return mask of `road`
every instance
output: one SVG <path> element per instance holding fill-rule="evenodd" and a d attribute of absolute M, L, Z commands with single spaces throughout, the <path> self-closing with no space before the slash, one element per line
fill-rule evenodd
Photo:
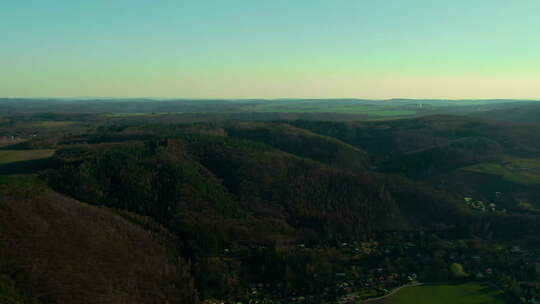
<path fill-rule="evenodd" d="M 414 283 L 412 284 L 404 285 L 393 290 L 389 293 L 386 295 L 380 297 L 368 299 L 363 301 L 362 303 L 368 303 L 374 301 L 380 300 L 388 297 L 394 294 L 404 288 L 408 287 L 419 286 L 424 284 L 422 283 Z"/>

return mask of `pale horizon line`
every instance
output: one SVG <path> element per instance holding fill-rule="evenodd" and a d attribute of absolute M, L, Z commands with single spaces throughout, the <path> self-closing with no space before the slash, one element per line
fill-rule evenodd
<path fill-rule="evenodd" d="M 417 98 L 403 97 L 381 98 L 344 97 L 325 97 L 321 98 L 313 97 L 303 97 L 299 98 L 293 97 L 262 98 L 254 97 L 247 98 L 213 97 L 150 97 L 146 96 L 124 97 L 96 96 L 82 96 L 80 97 L 0 97 L 0 100 L 5 99 L 30 99 L 41 100 L 45 99 L 50 100 L 82 100 L 86 99 L 111 100 L 142 99 L 155 100 L 222 100 L 226 101 L 259 100 L 275 101 L 282 100 L 342 100 L 346 99 L 351 100 L 378 101 L 407 100 L 426 100 L 449 101 L 499 101 L 503 100 L 514 101 L 540 101 L 540 98 Z"/>

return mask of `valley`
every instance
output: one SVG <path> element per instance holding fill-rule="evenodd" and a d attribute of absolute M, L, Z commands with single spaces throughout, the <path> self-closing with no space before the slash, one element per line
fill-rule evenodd
<path fill-rule="evenodd" d="M 367 303 L 411 303 L 421 298 L 433 302 L 442 295 L 453 303 L 531 303 L 540 296 L 540 239 L 536 233 L 540 223 L 540 190 L 537 180 L 540 152 L 540 124 L 480 120 L 466 115 L 434 115 L 384 119 L 350 115 L 345 120 L 326 112 L 308 118 L 266 115 L 250 117 L 239 114 L 197 114 L 121 115 L 46 113 L 3 115 L 0 130 L 4 139 L 0 151 L 1 228 L 0 271 L 15 288 L 8 296 L 48 303 L 61 302 L 71 298 L 83 303 L 99 292 L 104 302 L 124 301 L 145 303 L 155 300 L 179 303 L 357 303 L 384 296 L 400 286 L 425 283 Z M 22 235 L 35 235 L 21 243 Z"/>

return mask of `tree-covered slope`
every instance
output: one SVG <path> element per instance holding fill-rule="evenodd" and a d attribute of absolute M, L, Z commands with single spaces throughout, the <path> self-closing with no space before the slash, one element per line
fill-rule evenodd
<path fill-rule="evenodd" d="M 10 275 L 17 283 L 17 287 L 44 303 L 197 303 L 197 298 L 188 264 L 176 256 L 172 237 L 150 219 L 84 204 L 52 191 L 31 178 L 3 178 L 0 184 L 0 272 Z"/>
<path fill-rule="evenodd" d="M 273 146 L 279 149 L 298 156 L 304 157 L 318 161 L 340 169 L 350 170 L 354 172 L 359 172 L 364 171 L 369 165 L 368 157 L 366 152 L 360 149 L 340 141 L 334 138 L 320 135 L 301 128 L 294 127 L 288 124 L 280 123 L 261 123 L 245 122 L 226 125 L 225 130 L 229 136 L 247 139 L 262 142 Z"/>
<path fill-rule="evenodd" d="M 437 210 L 429 206 L 444 204 L 459 217 L 461 210 L 456 202 L 442 194 L 443 199 L 433 199 L 420 193 L 415 200 L 400 196 L 405 190 L 417 187 L 402 180 L 365 172 L 358 174 L 330 167 L 322 163 L 304 159 L 259 143 L 217 136 L 179 134 L 174 138 L 126 143 L 112 147 L 100 148 L 96 145 L 67 148 L 56 152 L 60 167 L 47 176 L 54 188 L 87 202 L 120 208 L 151 216 L 174 231 L 211 230 L 219 239 L 252 242 L 275 241 L 280 238 L 295 239 L 309 236 L 322 238 L 335 237 L 347 238 L 364 236 L 375 231 L 411 229 L 411 222 L 420 223 L 402 212 L 414 205 L 421 209 L 430 210 L 432 219 L 437 218 Z M 201 229 L 193 229 L 192 225 L 199 225 L 206 222 L 210 223 Z M 428 220 L 421 223 L 430 226 Z M 218 218 L 221 225 L 215 226 Z"/>

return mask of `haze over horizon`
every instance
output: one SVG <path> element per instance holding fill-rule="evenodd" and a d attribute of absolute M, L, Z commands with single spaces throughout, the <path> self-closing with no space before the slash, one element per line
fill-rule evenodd
<path fill-rule="evenodd" d="M 499 0 L 455 1 L 426 0 L 366 1 L 341 0 L 255 1 L 107 1 L 101 0 L 86 2 L 60 0 L 54 5 L 39 0 L 19 1 L 7 0 L 0 12 L 0 37 L 3 45 L 0 51 L 0 97 L 55 97 L 78 96 L 134 97 L 147 96 L 185 98 L 352 98 L 375 99 L 404 98 L 465 99 L 540 99 L 540 42 L 538 36 L 540 2 L 532 0 L 515 2 Z"/>

